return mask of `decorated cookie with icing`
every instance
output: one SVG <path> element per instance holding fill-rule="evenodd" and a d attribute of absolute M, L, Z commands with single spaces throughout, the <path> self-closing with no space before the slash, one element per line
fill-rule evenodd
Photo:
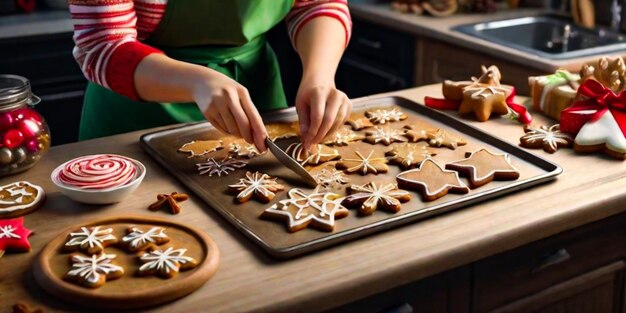
<path fill-rule="evenodd" d="M 408 169 L 416 167 L 423 161 L 426 159 L 436 155 L 436 153 L 433 153 L 424 146 L 417 144 L 406 143 L 402 143 L 394 146 L 393 148 L 385 153 L 389 160 L 389 163 L 399 165 L 404 169 Z"/>
<path fill-rule="evenodd" d="M 123 156 L 108 154 L 101 154 L 99 155 L 90 155 L 77 158 L 65 163 L 62 168 L 54 178 L 58 183 L 80 189 L 99 190 L 114 188 L 127 185 L 135 180 L 139 171 L 136 161 L 132 159 Z"/>
<path fill-rule="evenodd" d="M 381 173 L 386 173 L 389 169 L 387 165 L 388 160 L 384 157 L 374 157 L 374 151 L 376 150 L 372 150 L 367 154 L 363 155 L 360 151 L 356 151 L 353 153 L 357 156 L 350 158 L 345 158 L 340 161 L 336 163 L 336 168 L 344 171 L 349 174 L 354 173 L 359 173 L 362 175 L 366 175 L 370 173 L 376 174 Z"/>
<path fill-rule="evenodd" d="M 432 130 L 427 131 L 428 140 L 428 144 L 433 147 L 446 147 L 454 150 L 459 146 L 467 145 L 467 143 L 464 139 L 456 137 L 452 135 L 446 131 L 442 129 L 438 129 Z"/>
<path fill-rule="evenodd" d="M 380 143 L 385 145 L 389 145 L 395 142 L 406 142 L 407 140 L 404 135 L 404 132 L 402 131 L 387 127 L 376 127 L 372 130 L 367 130 L 365 140 L 366 141 L 372 144 L 376 144 Z"/>
<path fill-rule="evenodd" d="M 89 288 L 98 288 L 104 285 L 106 281 L 114 280 L 123 276 L 124 274 L 124 269 L 120 266 L 113 263 L 113 261 L 117 255 L 101 253 L 102 254 L 94 254 L 90 256 L 86 256 L 78 254 L 73 254 L 70 258 L 71 267 L 64 278 L 81 286 Z"/>
<path fill-rule="evenodd" d="M 200 140 L 196 141 L 192 141 L 188 143 L 183 144 L 177 151 L 184 153 L 189 153 L 189 157 L 203 156 L 203 155 L 214 152 L 218 150 L 223 149 L 223 140 Z"/>
<path fill-rule="evenodd" d="M 33 233 L 23 225 L 23 217 L 19 217 L 14 219 L 0 219 L 0 258 L 5 251 L 27 252 L 31 250 L 31 246 L 28 237 Z"/>
<path fill-rule="evenodd" d="M 352 142 L 363 140 L 364 136 L 355 132 L 347 127 L 341 127 L 335 132 L 331 135 L 327 137 L 323 143 L 327 145 L 345 146 Z"/>
<path fill-rule="evenodd" d="M 608 110 L 602 114 L 598 120 L 588 122 L 584 124 L 576 136 L 574 142 L 574 147 L 575 151 L 583 153 L 603 152 L 614 158 L 623 160 L 626 159 L 626 136 L 617 122 L 611 110 Z"/>
<path fill-rule="evenodd" d="M 618 93 L 626 90 L 626 62 L 620 57 L 613 59 L 606 57 L 601 57 L 596 61 L 585 64 L 581 67 L 580 75 L 583 82 L 589 79 L 593 79 L 596 80 L 606 87 L 612 90 L 613 92 Z"/>
<path fill-rule="evenodd" d="M 297 122 L 292 122 L 290 123 L 271 123 L 266 126 L 268 137 L 273 141 L 280 139 L 285 139 L 299 136 L 299 126 Z"/>
<path fill-rule="evenodd" d="M 276 178 L 273 178 L 266 174 L 261 173 L 257 171 L 258 172 L 246 172 L 245 177 L 240 179 L 238 183 L 234 184 L 228 186 L 229 191 L 236 194 L 236 201 L 240 203 L 246 202 L 253 197 L 263 203 L 269 203 L 275 196 L 275 192 L 284 190 L 284 186 L 276 182 Z"/>
<path fill-rule="evenodd" d="M 457 172 L 444 169 L 431 159 L 426 159 L 421 165 L 414 169 L 403 172 L 397 175 L 396 179 L 399 187 L 406 190 L 415 190 L 421 194 L 423 201 L 433 201 L 446 195 L 450 192 L 460 194 L 465 194 L 469 192 L 469 188 L 464 184 L 460 180 Z"/>
<path fill-rule="evenodd" d="M 333 193 L 322 193 L 315 191 L 309 195 L 299 189 L 295 188 L 288 191 L 288 199 L 282 200 L 265 210 L 262 215 L 263 218 L 279 220 L 287 222 L 287 228 L 289 232 L 295 232 L 303 229 L 309 226 L 325 231 L 334 231 L 335 220 L 346 217 L 350 212 L 338 202 L 340 195 Z"/>
<path fill-rule="evenodd" d="M 412 125 L 407 125 L 403 128 L 405 128 L 405 136 L 408 140 L 410 142 L 414 142 L 425 141 L 429 139 L 428 137 L 427 130 L 423 128 Z"/>
<path fill-rule="evenodd" d="M 406 119 L 409 117 L 404 113 L 395 107 L 391 109 L 382 109 L 370 110 L 365 112 L 365 116 L 374 124 L 384 124 L 401 121 Z"/>
<path fill-rule="evenodd" d="M 347 119 L 346 124 L 350 125 L 351 126 L 353 130 L 357 131 L 366 128 L 373 127 L 374 125 L 370 120 L 370 119 L 364 116 L 360 113 L 352 113 L 350 117 Z"/>
<path fill-rule="evenodd" d="M 41 206 L 45 199 L 45 193 L 42 187 L 30 183 L 25 181 L 21 181 L 5 185 L 0 187 L 0 218 L 8 218 L 21 216 L 29 213 L 35 210 Z"/>
<path fill-rule="evenodd" d="M 258 150 L 255 145 L 248 143 L 242 138 L 232 138 L 227 141 L 226 147 L 227 145 L 227 150 L 230 155 L 234 157 L 245 158 L 252 158 L 262 154 Z"/>
<path fill-rule="evenodd" d="M 63 249 L 68 252 L 79 251 L 79 250 L 89 255 L 102 253 L 106 247 L 113 245 L 118 243 L 118 239 L 112 234 L 113 230 L 112 228 L 101 228 L 99 225 L 94 227 L 81 227 L 79 230 L 72 232 L 68 235 L 66 243 L 64 244 Z"/>
<path fill-rule="evenodd" d="M 317 171 L 311 172 L 311 174 L 318 183 L 320 185 L 323 187 L 335 187 L 339 188 L 339 186 L 349 183 L 349 178 L 345 175 L 343 171 L 338 171 L 333 167 L 331 168 L 323 168 Z"/>
<path fill-rule="evenodd" d="M 294 143 L 289 145 L 285 152 L 302 165 L 317 165 L 326 162 L 338 159 L 341 157 L 337 150 L 320 144 L 316 145 L 312 148 L 310 152 L 305 151 L 302 143 Z"/>
<path fill-rule="evenodd" d="M 399 212 L 401 208 L 401 203 L 407 202 L 411 199 L 411 195 L 406 191 L 398 189 L 396 184 L 378 184 L 373 182 L 363 185 L 352 185 L 349 189 L 350 195 L 343 200 L 342 204 L 350 209 L 356 207 L 361 215 L 370 215 L 375 211 L 379 209 L 395 213 Z"/>
<path fill-rule="evenodd" d="M 148 251 L 142 254 L 139 259 L 141 265 L 137 272 L 137 276 L 143 276 L 156 275 L 162 278 L 168 279 L 174 277 L 181 271 L 189 270 L 194 268 L 199 264 L 195 259 L 185 255 L 187 249 L 175 249 L 171 247 L 164 250 L 152 247 Z"/>
<path fill-rule="evenodd" d="M 493 153 L 484 148 L 473 152 L 466 153 L 466 159 L 446 164 L 446 169 L 453 170 L 468 178 L 470 188 L 476 188 L 486 184 L 494 180 L 515 180 L 519 178 L 520 174 L 518 170 L 511 164 L 510 156 L 507 154 L 499 154 Z"/>
<path fill-rule="evenodd" d="M 213 158 L 208 159 L 207 162 L 195 164 L 200 176 L 201 175 L 209 174 L 207 175 L 211 177 L 215 175 L 220 177 L 222 176 L 226 176 L 247 165 L 247 161 L 240 160 L 233 158 L 227 157 L 220 161 Z"/>
<path fill-rule="evenodd" d="M 145 250 L 153 246 L 157 245 L 161 245 L 166 243 L 170 241 L 170 239 L 165 233 L 165 229 L 162 227 L 151 227 L 150 229 L 146 230 L 135 227 L 131 227 L 127 229 L 127 235 L 124 236 L 121 241 L 122 245 L 129 251 L 133 253 Z"/>
<path fill-rule="evenodd" d="M 553 153 L 562 147 L 571 147 L 573 142 L 573 137 L 569 134 L 560 131 L 560 124 L 556 124 L 549 127 L 542 125 L 538 127 L 527 125 L 524 128 L 525 134 L 520 139 L 520 145 L 527 148 L 543 148 L 543 150 L 549 153 Z"/>

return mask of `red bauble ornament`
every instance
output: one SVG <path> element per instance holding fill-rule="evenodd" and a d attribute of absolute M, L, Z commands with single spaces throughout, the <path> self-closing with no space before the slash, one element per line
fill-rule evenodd
<path fill-rule="evenodd" d="M 23 251 L 27 252 L 31 250 L 31 246 L 27 238 L 33 233 L 31 231 L 23 226 L 23 217 L 18 217 L 20 218 L 5 220 L 0 220 L 0 250 L 5 251 Z"/>
<path fill-rule="evenodd" d="M 40 126 L 37 122 L 30 119 L 23 119 L 17 122 L 17 127 L 24 136 L 27 139 L 34 138 L 40 130 Z"/>
<path fill-rule="evenodd" d="M 13 117 L 10 113 L 6 112 L 0 114 L 0 131 L 3 131 L 12 128 L 14 122 L 14 118 Z"/>
<path fill-rule="evenodd" d="M 20 130 L 14 129 L 12 129 L 7 131 L 4 135 L 3 141 L 4 145 L 5 146 L 11 149 L 13 149 L 19 147 L 24 141 L 24 136 Z"/>
<path fill-rule="evenodd" d="M 37 139 L 31 139 L 27 141 L 25 145 L 27 150 L 32 153 L 35 153 L 39 151 L 40 147 L 39 148 L 39 143 Z"/>

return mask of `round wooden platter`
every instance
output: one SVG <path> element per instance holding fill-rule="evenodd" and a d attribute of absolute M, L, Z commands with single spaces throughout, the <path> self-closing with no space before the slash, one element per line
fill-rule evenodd
<path fill-rule="evenodd" d="M 189 294 L 202 286 L 216 272 L 219 262 L 219 251 L 216 244 L 207 234 L 194 228 L 165 219 L 139 216 L 123 216 L 121 217 L 109 218 L 74 226 L 63 231 L 43 248 L 34 265 L 34 276 L 38 284 L 49 293 L 64 300 L 85 306 L 109 309 L 133 309 L 150 307 L 169 302 Z M 113 229 L 113 234 L 120 240 L 126 233 L 127 228 L 133 226 L 144 228 L 155 226 L 164 227 L 170 242 L 158 246 L 161 250 L 170 247 L 187 249 L 186 255 L 194 258 L 199 263 L 196 267 L 186 271 L 182 271 L 172 278 L 166 279 L 156 276 L 136 277 L 139 253 L 130 253 L 117 246 L 105 247 L 105 253 L 116 255 L 114 263 L 123 267 L 125 271 L 124 275 L 117 279 L 108 281 L 101 287 L 92 289 L 64 280 L 63 277 L 70 268 L 70 258 L 72 254 L 61 251 L 69 233 L 78 230 L 82 227 L 102 226 Z"/>

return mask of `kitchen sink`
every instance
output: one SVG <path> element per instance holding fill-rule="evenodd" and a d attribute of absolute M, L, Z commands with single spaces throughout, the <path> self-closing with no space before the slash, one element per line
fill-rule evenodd
<path fill-rule="evenodd" d="M 452 28 L 454 30 L 495 43 L 531 53 L 547 59 L 565 59 L 624 51 L 626 54 L 626 36 L 618 32 L 600 28 L 589 29 L 574 25 L 570 19 L 558 16 L 547 15 L 543 16 L 526 17 L 486 22 L 462 25 Z"/>

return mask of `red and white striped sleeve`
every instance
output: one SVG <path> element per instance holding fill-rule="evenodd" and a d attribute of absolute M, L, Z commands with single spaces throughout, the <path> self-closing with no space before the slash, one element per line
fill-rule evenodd
<path fill-rule="evenodd" d="M 300 31 L 305 24 L 316 17 L 325 16 L 337 19 L 344 26 L 345 32 L 345 45 L 347 45 L 351 36 L 352 27 L 352 23 L 347 0 L 296 0 L 293 7 L 286 18 L 290 38 L 294 48 L 296 45 L 296 40 Z"/>
<path fill-rule="evenodd" d="M 151 53 L 162 53 L 161 51 L 138 41 L 138 26 L 140 29 L 139 35 L 148 34 L 155 28 L 165 8 L 165 0 L 142 0 L 142 5 L 138 5 L 137 9 L 143 14 L 155 13 L 158 17 L 156 21 L 142 18 L 141 25 L 137 25 L 137 17 L 133 0 L 69 0 L 69 8 L 74 26 L 74 39 L 75 45 L 73 54 L 87 79 L 95 83 L 132 99 L 138 99 L 134 85 L 133 76 L 136 68 L 142 59 Z"/>

